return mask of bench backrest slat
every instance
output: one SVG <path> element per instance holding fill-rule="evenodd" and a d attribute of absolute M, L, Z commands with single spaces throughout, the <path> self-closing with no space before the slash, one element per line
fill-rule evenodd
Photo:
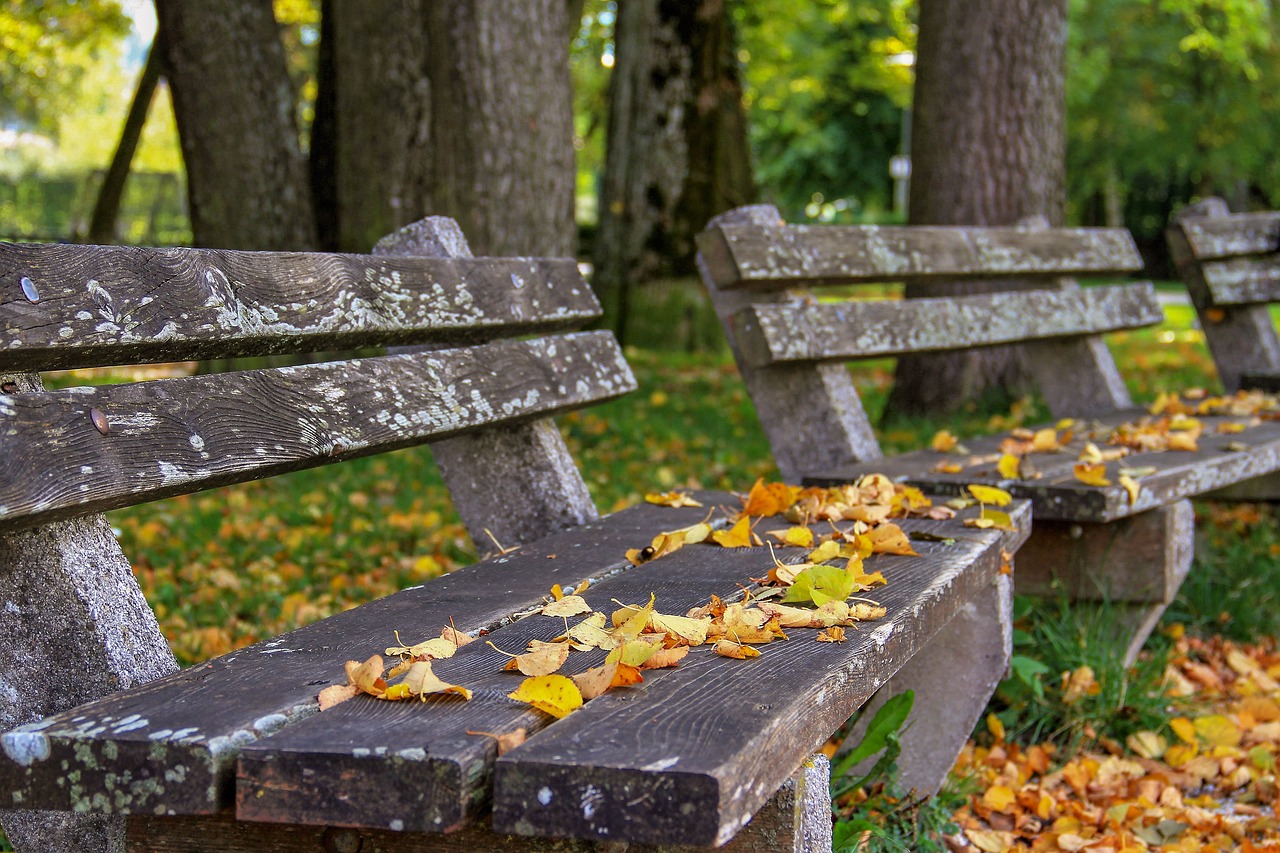
<path fill-rule="evenodd" d="M 735 316 L 734 331 L 744 356 L 754 367 L 783 362 L 847 361 L 854 359 L 962 349 L 1137 328 L 1159 322 L 1162 318 L 1152 285 L 1143 282 L 1126 286 L 1065 291 L 1021 291 L 896 301 L 755 305 Z"/>
<path fill-rule="evenodd" d="M 1280 340 L 1272 320 L 1268 303 L 1280 301 L 1280 212 L 1233 214 L 1222 199 L 1208 197 L 1179 212 L 1166 231 L 1169 248 L 1199 316 L 1200 324 L 1225 389 L 1232 392 L 1247 384 L 1280 385 Z"/>
<path fill-rule="evenodd" d="M 1038 222 L 1017 227 L 867 226 L 788 226 L 771 206 L 754 206 L 717 217 L 699 237 L 700 268 L 783 476 L 796 478 L 877 458 L 881 453 L 848 371 L 836 361 L 1004 344 L 1020 345 L 1048 406 L 1055 412 L 1083 418 L 1127 407 L 1132 402 L 1102 336 L 1105 332 L 1154 324 L 1164 317 L 1150 284 L 1080 289 L 1073 275 L 1122 276 L 1141 268 L 1141 258 L 1129 232 L 1113 228 L 1053 228 Z M 942 282 L 964 279 L 998 283 L 985 294 L 903 300 L 879 295 L 839 304 L 819 304 L 807 288 L 827 284 Z M 768 402 L 771 396 L 791 405 Z"/>
<path fill-rule="evenodd" d="M 391 344 L 474 342 L 495 337 L 578 327 L 599 316 L 599 306 L 572 259 L 385 257 L 335 254 L 0 243 L 0 323 L 5 333 L 3 363 L 8 370 L 34 370 L 341 350 Z"/>
<path fill-rule="evenodd" d="M 634 380 L 610 333 L 588 332 L 522 341 L 499 341 L 471 347 L 348 361 L 197 376 L 130 384 L 0 396 L 0 437 L 7 451 L 0 460 L 0 529 L 30 525 L 257 478 L 444 438 L 464 430 L 544 416 L 617 396 L 634 388 Z"/>
<path fill-rule="evenodd" d="M 1275 252 L 1280 249 L 1280 212 L 1261 212 L 1191 217 L 1180 221 L 1190 249 L 1198 260 L 1205 261 L 1241 256 Z"/>
<path fill-rule="evenodd" d="M 797 226 L 752 224 L 711 227 L 698 236 L 698 245 L 708 269 L 721 289 L 751 288 L 772 289 L 789 287 L 900 281 L 1049 277 L 1080 275 L 1125 274 L 1142 269 L 1142 261 L 1131 238 L 1120 229 L 1046 229 L 907 226 Z"/>

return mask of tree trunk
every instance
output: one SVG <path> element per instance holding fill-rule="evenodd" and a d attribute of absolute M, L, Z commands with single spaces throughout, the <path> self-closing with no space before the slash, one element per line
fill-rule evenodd
<path fill-rule="evenodd" d="M 367 253 L 380 238 L 431 212 L 429 201 L 429 131 L 430 103 L 426 66 L 425 4 L 419 0 L 325 0 L 322 7 L 319 89 L 311 143 L 312 180 L 321 240 L 327 250 Z"/>
<path fill-rule="evenodd" d="M 132 162 L 160 76 L 160 55 L 154 43 L 141 74 L 112 160 L 104 176 L 91 217 L 87 238 L 90 243 L 110 243 L 115 241 L 118 215 Z"/>
<path fill-rule="evenodd" d="M 615 33 L 616 63 L 610 83 L 610 108 L 605 171 L 601 186 L 593 281 L 616 330 L 624 337 L 629 290 L 637 283 L 657 276 L 693 274 L 694 238 L 712 216 L 753 200 L 755 192 L 730 19 L 725 1 L 620 0 Z"/>
<path fill-rule="evenodd" d="M 455 217 L 477 255 L 519 254 L 572 256 L 577 242 L 573 212 L 575 183 L 571 96 L 565 0 L 509 0 L 500 4 L 482 0 L 425 3 L 429 49 L 427 55 L 431 98 L 430 137 L 433 213 Z"/>
<path fill-rule="evenodd" d="M 270 0 L 204 0 L 198 3 L 179 0 L 157 0 L 159 32 L 188 178 L 189 207 L 195 243 L 200 246 L 263 250 L 299 250 L 315 248 L 316 238 L 307 173 L 295 122 L 293 93 Z"/>
<path fill-rule="evenodd" d="M 912 224 L 1008 225 L 1029 217 L 1044 216 L 1053 224 L 1062 222 L 1065 192 L 1065 53 L 1067 29 L 1067 0 L 921 0 L 912 133 L 912 173 L 909 209 Z M 1016 350 L 1001 348 L 975 352 L 913 356 L 900 359 L 885 415 L 923 415 L 956 410 L 994 387 L 1017 393 L 1023 389 Z M 974 283 L 912 286 L 908 297 L 975 292 L 996 287 Z"/>

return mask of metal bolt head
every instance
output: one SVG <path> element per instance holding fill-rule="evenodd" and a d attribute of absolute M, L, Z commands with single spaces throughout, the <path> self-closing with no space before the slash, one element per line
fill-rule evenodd
<path fill-rule="evenodd" d="M 40 295 L 36 286 L 32 279 L 24 275 L 20 280 L 20 285 L 23 293 L 29 302 L 37 304 L 40 300 Z"/>
<path fill-rule="evenodd" d="M 107 416 L 100 409 L 94 408 L 90 408 L 90 418 L 95 428 L 103 435 L 107 435 L 110 430 L 110 425 Z"/>

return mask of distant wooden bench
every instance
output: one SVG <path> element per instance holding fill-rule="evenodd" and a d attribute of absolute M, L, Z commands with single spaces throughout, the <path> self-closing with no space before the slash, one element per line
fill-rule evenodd
<path fill-rule="evenodd" d="M 1033 536 L 1019 554 L 1016 586 L 1021 590 L 1111 601 L 1129 610 L 1128 657 L 1135 655 L 1188 570 L 1193 550 L 1193 515 L 1188 498 L 1280 468 L 1280 424 L 1272 421 L 1220 436 L 1215 428 L 1240 418 L 1200 417 L 1205 429 L 1197 452 L 1138 453 L 1104 463 L 1109 485 L 1088 485 L 1075 477 L 1074 466 L 1086 440 L 1103 444 L 1110 430 L 1147 414 L 1133 405 L 1103 339 L 1103 333 L 1155 324 L 1163 315 L 1149 282 L 1080 288 L 1074 276 L 1124 277 L 1142 267 L 1131 237 L 1123 229 L 788 226 L 772 207 L 754 205 L 718 217 L 699 238 L 701 269 L 779 467 L 786 477 L 817 483 L 846 478 L 871 467 L 928 488 L 957 493 L 972 482 L 995 484 L 1033 502 Z M 1006 477 L 996 468 L 1004 435 L 963 441 L 964 455 L 925 450 L 884 459 L 845 362 L 920 352 L 953 351 L 996 344 L 1019 344 L 1054 417 L 1077 419 L 1072 440 L 1059 452 L 1026 457 L 1038 472 L 1032 477 Z M 811 287 L 925 280 L 1009 280 L 1008 291 L 923 299 L 817 300 Z M 1136 498 L 1119 479 L 1121 468 L 1140 470 Z"/>
<path fill-rule="evenodd" d="M 1280 392 L 1280 342 L 1269 306 L 1280 301 L 1280 211 L 1232 214 L 1222 199 L 1210 197 L 1188 207 L 1176 216 L 1166 233 L 1172 256 L 1189 293 L 1224 388 L 1232 392 L 1246 387 Z"/>
<path fill-rule="evenodd" d="M 474 698 L 406 703 L 356 698 L 317 714 L 319 690 L 344 681 L 344 665 L 405 639 L 413 643 L 449 625 L 514 652 L 565 631 L 560 619 L 529 618 L 555 583 L 568 590 L 590 580 L 583 597 L 600 612 L 656 594 L 658 610 L 679 615 L 717 595 L 732 600 L 773 565 L 766 549 L 693 545 L 634 567 L 624 554 L 664 532 L 701 522 L 708 509 L 643 505 L 600 519 L 550 415 L 626 393 L 636 384 L 611 334 L 566 332 L 600 314 L 572 259 L 473 258 L 452 221 L 431 218 L 385 239 L 373 256 L 0 244 L 0 437 L 0 548 L 6 580 L 0 618 L 0 789 L 5 830 L 21 850 L 114 850 L 123 834 L 129 850 L 589 849 L 594 841 L 729 846 L 736 850 L 819 850 L 831 843 L 826 766 L 808 758 L 888 678 L 935 652 L 951 677 L 916 702 L 937 783 L 969 729 L 936 731 L 950 701 L 984 702 L 1008 643 L 980 643 L 1009 628 L 1003 562 L 1027 531 L 1027 508 L 1014 507 L 1014 533 L 963 528 L 958 520 L 904 519 L 921 556 L 869 558 L 888 578 L 885 618 L 850 630 L 844 643 L 791 639 L 745 662 L 696 651 L 676 668 L 647 672 L 643 684 L 611 691 L 558 721 L 506 696 L 521 680 L 499 670 L 507 658 L 480 641 L 437 663 L 437 675 L 474 688 Z M 466 526 L 518 547 L 433 581 L 179 672 L 103 515 L 104 510 L 423 443 L 431 445 Z M 44 391 L 37 370 L 339 350 L 387 345 L 419 347 L 399 354 L 114 385 Z M 499 759 L 493 739 L 468 732 L 510 732 L 519 726 L 534 736 Z M 736 495 L 702 494 L 706 507 L 741 505 Z M 778 560 L 801 562 L 807 549 L 778 548 Z M 600 661 L 586 652 L 572 673 Z"/>

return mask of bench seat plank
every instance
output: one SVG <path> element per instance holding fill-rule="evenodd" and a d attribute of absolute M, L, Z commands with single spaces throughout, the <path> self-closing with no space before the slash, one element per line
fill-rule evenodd
<path fill-rule="evenodd" d="M 1076 479 L 1073 468 L 1089 435 L 1078 432 L 1064 453 L 1033 453 L 1026 458 L 1040 475 L 1036 479 L 1009 480 L 995 469 L 1003 436 L 986 436 L 963 441 L 967 454 L 943 453 L 931 450 L 917 451 L 837 470 L 811 474 L 804 479 L 813 485 L 840 482 L 873 470 L 937 493 L 964 495 L 966 484 L 981 483 L 1002 487 L 1015 496 L 1032 500 L 1036 519 L 1084 522 L 1108 522 L 1280 470 L 1280 421 L 1265 421 L 1242 432 L 1218 433 L 1218 425 L 1239 422 L 1240 418 L 1199 416 L 1204 428 L 1196 451 L 1136 452 L 1105 465 L 1110 486 L 1091 486 Z M 1118 480 L 1120 468 L 1135 469 L 1153 467 L 1156 472 L 1137 478 L 1140 489 L 1137 501 L 1131 503 L 1128 493 Z M 1118 424 L 1136 421 L 1147 413 L 1140 408 L 1107 416 L 1098 421 L 1099 435 L 1104 435 Z M 961 472 L 949 473 L 937 470 L 940 463 L 963 464 Z"/>
<path fill-rule="evenodd" d="M 1161 322 L 1163 313 L 1150 282 L 1103 288 L 1055 291 L 1014 291 L 962 296 L 891 301 L 753 305 L 734 317 L 736 341 L 745 360 L 758 367 L 781 362 L 824 362 L 998 345 L 1023 341 L 1110 332 Z"/>
<path fill-rule="evenodd" d="M 242 746 L 317 711 L 316 693 L 329 683 L 342 683 L 345 660 L 365 657 L 389 644 L 394 629 L 411 632 L 419 625 L 438 633 L 451 619 L 460 631 L 496 630 L 516 613 L 539 604 L 553 583 L 571 588 L 586 580 L 596 581 L 629 566 L 624 553 L 656 532 L 700 522 L 706 510 L 640 505 L 436 579 L 425 586 L 413 588 L 143 685 L 0 735 L 0 789 L 13 793 L 5 806 L 38 809 L 85 810 L 150 814 L 212 813 L 231 804 L 233 765 Z"/>
<path fill-rule="evenodd" d="M 635 381 L 610 333 L 585 331 L 556 338 L 494 342 L 476 347 L 321 364 L 187 377 L 136 384 L 79 388 L 54 392 L 0 396 L 0 434 L 13 451 L 0 458 L 0 529 L 51 521 L 439 439 L 475 426 L 517 421 L 615 397 L 634 389 Z"/>
<path fill-rule="evenodd" d="M 468 258 L 416 258 L 331 254 L 0 243 L 0 325 L 5 329 L 5 360 L 11 369 L 34 370 L 338 350 L 397 344 L 474 342 L 506 334 L 558 330 L 583 325 L 599 315 L 599 306 L 572 259 Z"/>
<path fill-rule="evenodd" d="M 721 844 L 730 839 L 787 776 L 883 684 L 955 614 L 997 579 L 1001 564 L 1001 534 L 915 518 L 901 523 L 906 530 L 956 537 L 948 542 L 917 541 L 918 558 L 879 556 L 869 559 L 867 569 L 884 571 L 889 584 L 866 594 L 888 607 L 887 617 L 849 630 L 843 644 L 817 643 L 812 631 L 793 630 L 789 641 L 763 646 L 761 657 L 748 661 L 727 660 L 707 653 L 691 653 L 678 668 L 646 674 L 645 690 L 612 690 L 498 760 L 494 786 L 494 831 L 659 844 L 674 843 Z M 1019 526 L 1029 521 L 1025 504 L 1014 510 Z M 723 561 L 721 554 L 703 554 L 709 565 Z M 755 557 L 768 565 L 768 553 Z M 705 570 L 691 564 L 690 574 Z"/>
<path fill-rule="evenodd" d="M 727 290 L 741 288 L 771 289 L 829 284 L 854 284 L 862 282 L 945 280 L 949 279 L 1124 274 L 1142 269 L 1142 262 L 1132 241 L 1122 230 L 1081 228 L 1036 230 L 1015 228 L 934 226 L 784 226 L 724 225 L 707 229 L 696 238 L 701 256 L 719 288 Z"/>
<path fill-rule="evenodd" d="M 495 752 L 493 740 L 466 732 L 556 731 L 583 718 L 577 711 L 560 723 L 507 697 L 523 677 L 500 669 L 508 658 L 485 644 L 474 643 L 432 666 L 441 679 L 473 688 L 473 699 L 465 703 L 449 698 L 428 703 L 389 703 L 357 698 L 243 749 L 237 772 L 237 815 L 240 819 L 433 831 L 457 829 L 489 798 Z M 726 797 L 724 803 L 697 798 L 696 814 L 670 815 L 665 829 L 652 823 L 650 809 L 672 812 L 709 778 L 691 775 L 712 766 L 731 779 L 738 741 L 730 732 L 703 747 L 706 764 L 653 773 L 650 783 L 667 792 L 667 800 L 618 818 L 609 838 L 639 842 L 711 843 L 722 830 L 721 808 L 735 813 L 723 841 L 755 812 L 804 758 L 915 651 L 916 644 L 887 650 L 878 642 L 876 652 L 888 661 L 831 712 L 808 720 L 788 719 L 785 724 L 801 735 L 760 766 L 746 768 L 762 796 Z M 658 612 L 681 615 L 715 595 L 736 598 L 742 586 L 768 571 L 772 558 L 766 548 L 727 549 L 693 545 L 634 570 L 609 578 L 582 594 L 592 608 L 605 613 L 618 609 L 615 602 L 643 604 L 656 591 Z M 972 595 L 968 588 L 943 595 L 951 580 L 948 571 L 981 573 L 973 566 L 981 553 L 993 580 L 1003 535 L 997 531 L 975 536 L 955 523 L 945 524 L 905 521 L 904 528 L 929 527 L 967 536 L 963 543 L 921 543 L 925 559 L 875 558 L 867 570 L 883 569 L 905 599 L 920 595 L 954 609 L 932 621 L 906 606 L 897 618 L 928 636 Z M 707 648 L 693 650 L 675 671 L 646 671 L 644 687 L 618 693 L 649 708 L 642 714 L 673 714 L 684 705 L 681 673 L 691 664 L 701 685 L 713 680 L 720 692 L 700 711 L 708 718 L 732 719 L 743 677 L 742 662 L 719 658 Z M 782 669 L 804 667 L 793 679 L 819 689 L 841 655 L 812 641 L 814 633 L 796 632 L 805 639 L 770 645 L 763 654 L 791 660 Z M 564 620 L 536 616 L 504 627 L 487 637 L 504 650 L 521 653 L 531 639 L 549 641 L 564 632 Z M 572 654 L 561 674 L 578 673 L 603 661 L 604 651 Z M 658 736 L 650 751 L 699 749 L 683 742 L 697 733 L 689 731 L 675 741 Z M 557 828 L 550 834 L 576 836 L 602 834 L 579 826 Z M 789 563 L 804 559 L 804 549 L 778 549 L 777 558 Z M 596 769 L 596 756 L 582 756 L 589 774 Z M 759 522 L 765 527 L 787 525 L 779 518 Z M 527 828 L 512 826 L 497 830 L 529 834 Z M 880 621 L 862 630 L 880 629 Z"/>

